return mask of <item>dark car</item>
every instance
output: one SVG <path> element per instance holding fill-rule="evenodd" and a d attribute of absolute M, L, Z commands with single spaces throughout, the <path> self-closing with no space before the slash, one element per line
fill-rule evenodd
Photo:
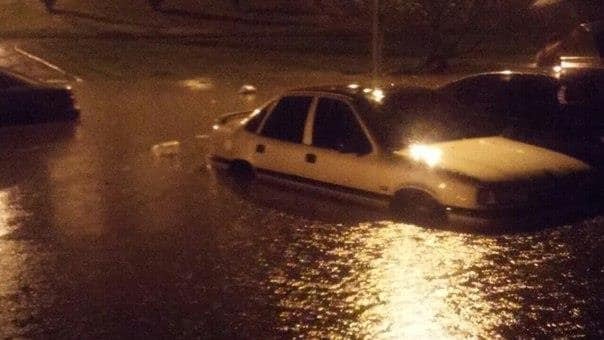
<path fill-rule="evenodd" d="M 0 126 L 23 124 L 28 124 L 76 120 L 79 116 L 79 112 L 75 104 L 73 93 L 69 87 L 54 86 L 37 81 L 24 76 L 4 69 L 0 69 Z"/>
<path fill-rule="evenodd" d="M 560 72 L 555 76 L 542 74 L 506 71 L 480 74 L 469 76 L 445 85 L 438 90 L 448 99 L 450 109 L 478 119 L 488 119 L 493 124 L 500 124 L 503 134 L 512 138 L 556 150 L 583 160 L 599 168 L 603 165 L 604 144 L 602 139 L 604 135 L 602 124 L 602 90 L 601 86 L 604 81 L 604 73 L 600 71 L 587 72 L 586 70 L 574 69 Z"/>

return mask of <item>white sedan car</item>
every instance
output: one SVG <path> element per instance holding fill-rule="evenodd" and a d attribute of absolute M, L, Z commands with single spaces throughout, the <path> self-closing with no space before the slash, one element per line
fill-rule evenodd
<path fill-rule="evenodd" d="M 352 84 L 345 86 L 330 86 L 292 90 L 254 111 L 228 114 L 216 119 L 210 139 L 211 147 L 209 158 L 214 166 L 228 168 L 249 178 L 256 177 L 316 189 L 343 197 L 386 204 L 400 217 L 411 222 L 438 221 L 482 223 L 523 220 L 538 213 L 548 214 L 561 208 L 580 206 L 592 199 L 596 179 L 590 166 L 572 157 L 546 149 L 502 137 L 502 122 L 480 120 L 470 116 L 464 117 L 447 111 L 447 102 L 436 91 L 419 88 L 367 88 Z"/>

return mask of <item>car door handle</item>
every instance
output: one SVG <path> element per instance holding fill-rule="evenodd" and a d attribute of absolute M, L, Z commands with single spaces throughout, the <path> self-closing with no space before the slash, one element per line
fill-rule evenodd
<path fill-rule="evenodd" d="M 306 154 L 305 158 L 306 162 L 315 164 L 317 158 L 315 154 Z"/>
<path fill-rule="evenodd" d="M 266 149 L 265 145 L 261 144 L 258 144 L 256 147 L 256 152 L 259 153 L 264 153 Z"/>

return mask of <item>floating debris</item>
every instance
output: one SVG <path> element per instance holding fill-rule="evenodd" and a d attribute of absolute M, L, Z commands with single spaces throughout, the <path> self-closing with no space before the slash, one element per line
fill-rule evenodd
<path fill-rule="evenodd" d="M 184 80 L 179 82 L 180 85 L 194 91 L 206 91 L 212 89 L 214 86 L 211 80 L 208 78 L 202 77 L 198 77 L 200 78 L 195 78 Z"/>
<path fill-rule="evenodd" d="M 247 84 L 245 84 L 239 89 L 238 93 L 243 95 L 247 95 L 256 93 L 257 92 L 257 88 L 255 86 Z"/>
<path fill-rule="evenodd" d="M 168 141 L 158 144 L 154 145 L 151 149 L 151 151 L 155 157 L 172 157 L 180 153 L 180 141 Z"/>

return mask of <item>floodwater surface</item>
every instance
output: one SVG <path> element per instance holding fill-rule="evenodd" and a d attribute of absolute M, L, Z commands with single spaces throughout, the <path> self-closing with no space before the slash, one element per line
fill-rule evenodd
<path fill-rule="evenodd" d="M 571 223 L 505 233 L 468 232 L 451 228 L 435 229 L 394 222 L 386 212 L 260 183 L 243 188 L 208 169 L 205 158 L 207 135 L 213 119 L 222 113 L 255 107 L 287 87 L 353 80 L 350 76 L 281 73 L 272 76 L 254 75 L 248 77 L 197 75 L 182 79 L 86 80 L 73 86 L 83 114 L 79 123 L 0 128 L 0 337 L 26 337 L 107 338 L 141 336 L 222 337 L 399 338 L 604 336 L 604 271 L 602 249 L 604 245 L 604 220 L 597 216 Z M 252 96 L 237 95 L 240 86 L 249 83 L 260 89 Z"/>

